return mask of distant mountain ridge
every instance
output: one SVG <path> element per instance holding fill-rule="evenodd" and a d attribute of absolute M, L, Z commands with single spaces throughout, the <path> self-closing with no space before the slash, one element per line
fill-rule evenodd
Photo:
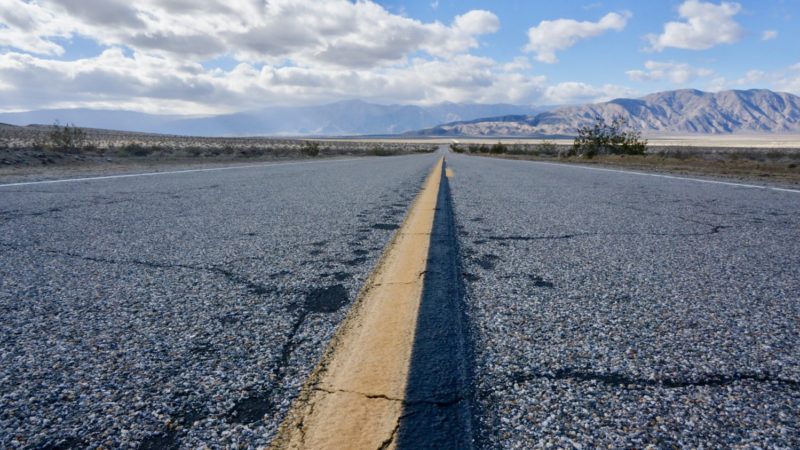
<path fill-rule="evenodd" d="M 526 106 L 503 104 L 467 104 L 445 103 L 428 106 L 371 104 L 357 99 L 316 106 L 285 106 L 269 107 L 254 111 L 205 117 L 197 117 L 158 115 L 127 111 L 80 109 L 66 109 L 44 110 L 15 113 L 0 113 L 0 121 L 14 125 L 51 124 L 57 119 L 62 123 L 72 123 L 81 127 L 156 133 L 201 136 L 295 136 L 318 135 L 331 136 L 354 135 L 382 135 L 397 134 L 429 127 L 446 122 L 512 114 L 535 114 L 545 109 Z"/>
<path fill-rule="evenodd" d="M 800 97 L 791 94 L 763 89 L 743 90 L 732 90 L 713 93 L 690 89 L 654 93 L 637 99 L 617 99 L 602 103 L 561 107 L 534 115 L 515 115 L 477 119 L 448 123 L 414 133 L 415 135 L 462 136 L 573 136 L 580 127 L 592 125 L 598 116 L 610 122 L 615 116 L 626 119 L 630 127 L 646 134 L 723 134 L 746 133 L 800 133 Z"/>

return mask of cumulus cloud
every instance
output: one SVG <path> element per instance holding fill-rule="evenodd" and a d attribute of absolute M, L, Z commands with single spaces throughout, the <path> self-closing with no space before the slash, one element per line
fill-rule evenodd
<path fill-rule="evenodd" d="M 574 83 L 549 84 L 545 76 L 529 74 L 529 57 L 521 56 L 504 63 L 469 53 L 480 46 L 482 36 L 498 31 L 500 22 L 490 11 L 470 10 L 447 21 L 424 22 L 393 13 L 372 1 L 324 0 L 139 0 L 0 0 L 0 105 L 4 111 L 60 107 L 93 107 L 163 113 L 207 114 L 238 111 L 280 104 L 317 104 L 347 98 L 363 98 L 374 102 L 428 104 L 445 102 L 573 103 L 583 101 L 597 101 L 621 95 L 625 88 Z M 93 57 L 76 57 L 66 45 L 74 38 L 94 41 L 100 49 Z M 604 17 L 596 25 L 610 29 L 624 26 L 627 15 Z M 571 39 L 582 39 L 596 32 L 596 28 L 579 26 L 583 30 Z M 212 62 L 218 57 L 233 63 L 222 68 Z"/>
<path fill-rule="evenodd" d="M 764 41 L 768 41 L 777 38 L 778 35 L 778 31 L 774 30 L 766 30 L 762 32 L 762 35 L 761 40 Z"/>
<path fill-rule="evenodd" d="M 528 30 L 528 43 L 523 50 L 536 53 L 536 60 L 551 64 L 557 62 L 556 51 L 564 50 L 573 46 L 579 41 L 604 34 L 608 31 L 622 31 L 632 15 L 628 12 L 618 13 L 613 12 L 606 15 L 596 22 L 580 21 L 569 19 L 545 20 Z"/>
<path fill-rule="evenodd" d="M 730 44 L 738 41 L 742 36 L 744 32 L 741 26 L 734 20 L 734 16 L 741 11 L 741 4 L 725 2 L 718 4 L 702 2 L 698 0 L 686 0 L 679 8 L 679 15 L 685 20 L 680 22 L 673 21 L 665 24 L 663 32 L 659 35 L 652 34 L 645 36 L 650 44 L 649 50 L 660 51 L 670 47 L 675 48 L 695 50 L 704 50 L 722 44 Z"/>
<path fill-rule="evenodd" d="M 450 26 L 437 22 L 425 23 L 388 12 L 384 7 L 369 1 L 322 0 L 310 1 L 275 0 L 268 2 L 249 0 L 218 1 L 214 0 L 145 0 L 134 2 L 119 0 L 45 0 L 35 3 L 18 0 L 0 0 L 4 28 L 0 29 L 0 44 L 20 50 L 45 55 L 60 55 L 64 49 L 52 37 L 87 36 L 106 46 L 123 45 L 137 50 L 184 58 L 205 59 L 231 53 L 244 60 L 263 63 L 290 60 L 300 64 L 321 62 L 347 67 L 370 67 L 402 61 L 408 53 L 424 51 L 437 56 L 463 52 L 478 46 L 478 36 L 495 32 L 499 27 L 499 19 L 489 11 L 474 10 L 456 17 Z"/>
<path fill-rule="evenodd" d="M 646 61 L 644 65 L 646 70 L 633 70 L 625 71 L 630 80 L 642 82 L 667 80 L 675 84 L 685 84 L 701 77 L 707 77 L 712 75 L 713 71 L 709 69 L 693 67 L 686 63 L 668 62 Z"/>

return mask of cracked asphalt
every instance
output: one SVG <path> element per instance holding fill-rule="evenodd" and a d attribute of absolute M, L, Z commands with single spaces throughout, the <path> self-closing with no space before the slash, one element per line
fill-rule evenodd
<path fill-rule="evenodd" d="M 800 440 L 800 194 L 593 170 L 571 166 L 528 163 L 450 154 L 448 163 L 455 173 L 451 184 L 474 348 L 473 409 L 478 446 L 486 448 L 593 447 L 673 448 L 678 447 L 799 448 Z"/>
<path fill-rule="evenodd" d="M 0 188 L 0 448 L 196 448 L 204 443 L 219 447 L 253 447 L 268 445 L 287 409 L 378 258 L 436 160 L 432 155 L 255 167 L 243 169 Z"/>
<path fill-rule="evenodd" d="M 428 412 L 407 404 L 409 429 L 399 431 L 398 447 L 417 448 L 435 430 L 453 447 L 460 425 L 478 448 L 690 447 L 799 448 L 800 439 L 800 194 L 546 164 L 447 154 L 447 198 L 437 212 L 441 228 L 428 256 L 434 267 L 420 314 L 408 391 L 434 406 Z M 0 448 L 138 448 L 259 447 L 269 444 L 290 405 L 440 155 L 419 155 L 43 185 L 0 187 Z M 450 389 L 432 385 L 466 370 L 468 386 L 449 380 Z M 435 403 L 442 392 L 454 395 Z"/>

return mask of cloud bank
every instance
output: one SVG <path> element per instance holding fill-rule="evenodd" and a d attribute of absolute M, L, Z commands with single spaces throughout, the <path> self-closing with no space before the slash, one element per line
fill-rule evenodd
<path fill-rule="evenodd" d="M 89 107 L 122 108 L 161 113 L 213 113 L 255 109 L 266 105 L 320 103 L 348 98 L 363 98 L 371 101 L 425 104 L 444 102 L 473 102 L 546 103 L 578 101 L 592 93 L 594 101 L 612 97 L 620 88 L 612 86 L 590 87 L 576 83 L 551 86 L 543 76 L 530 74 L 530 66 L 524 57 L 504 63 L 470 53 L 482 45 L 482 37 L 497 32 L 501 24 L 495 13 L 474 9 L 453 17 L 449 23 L 420 21 L 390 12 L 373 1 L 319 0 L 142 0 L 134 3 L 126 0 L 0 0 L 0 47 L 8 50 L 0 54 L 0 103 L 6 111 L 54 107 Z M 583 25 L 566 41 L 571 42 L 625 25 L 627 15 L 609 14 L 594 25 Z M 70 54 L 70 40 L 91 41 L 99 48 L 94 56 L 77 57 Z M 565 46 L 556 42 L 555 50 Z M 214 64 L 222 59 L 229 64 Z"/>

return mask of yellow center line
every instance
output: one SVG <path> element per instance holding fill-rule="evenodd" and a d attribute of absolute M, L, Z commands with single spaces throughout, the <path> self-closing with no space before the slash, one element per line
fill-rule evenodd
<path fill-rule="evenodd" d="M 443 165 L 440 158 L 410 209 L 404 222 L 385 252 L 377 268 L 370 277 L 348 316 L 337 331 L 325 355 L 312 374 L 288 414 L 271 446 L 276 449 L 366 449 L 393 448 L 393 440 L 399 426 L 406 389 L 414 340 Z"/>

